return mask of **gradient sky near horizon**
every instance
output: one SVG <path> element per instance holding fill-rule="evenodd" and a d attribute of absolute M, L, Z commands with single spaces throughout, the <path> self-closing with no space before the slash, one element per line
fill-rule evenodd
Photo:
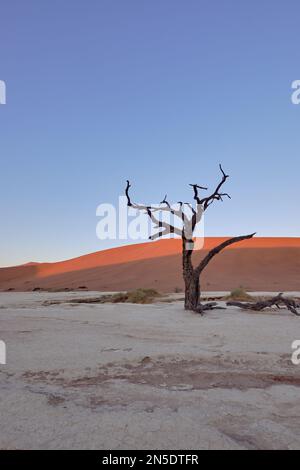
<path fill-rule="evenodd" d="M 299 236 L 299 181 L 300 107 L 291 103 L 291 83 L 300 78 L 299 55 L 299 26 L 300 4 L 298 0 L 276 2 L 269 0 L 160 0 L 50 0 L 1 0 L 0 5 L 0 77 L 7 85 L 7 105 L 0 105 L 0 211 L 1 219 L 0 242 L 0 267 L 33 261 L 56 261 L 118 245 L 125 241 L 99 241 L 96 236 L 96 206 L 102 202 L 116 203 L 127 178 L 132 179 L 134 199 L 140 202 L 159 202 L 166 193 L 171 201 L 192 199 L 190 182 L 212 187 L 219 179 L 219 161 L 230 175 L 226 188 L 233 198 L 211 207 L 205 218 L 205 235 L 234 235 L 257 232 L 259 236 Z"/>

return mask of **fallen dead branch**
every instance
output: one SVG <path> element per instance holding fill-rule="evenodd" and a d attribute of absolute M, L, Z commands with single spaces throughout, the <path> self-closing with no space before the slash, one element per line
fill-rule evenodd
<path fill-rule="evenodd" d="M 225 307 L 219 306 L 217 302 L 206 302 L 208 303 L 204 304 L 199 303 L 198 305 L 193 311 L 202 315 L 205 311 L 217 309 L 226 309 Z"/>
<path fill-rule="evenodd" d="M 266 308 L 271 308 L 269 307 L 275 306 L 280 309 L 283 304 L 286 308 L 294 314 L 300 316 L 300 314 L 297 310 L 297 308 L 300 308 L 300 304 L 291 298 L 283 297 L 283 293 L 279 293 L 278 295 L 274 297 L 267 300 L 261 300 L 255 303 L 251 302 L 246 302 L 230 301 L 225 304 L 228 306 L 237 306 L 237 307 L 249 310 L 260 311 Z"/>

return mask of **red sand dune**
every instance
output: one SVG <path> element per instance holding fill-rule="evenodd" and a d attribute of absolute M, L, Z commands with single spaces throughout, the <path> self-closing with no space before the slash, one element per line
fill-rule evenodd
<path fill-rule="evenodd" d="M 153 287 L 160 291 L 172 291 L 183 286 L 181 275 L 181 239 L 167 239 L 162 241 L 130 245 L 97 252 L 69 260 L 55 263 L 30 263 L 26 265 L 0 269 L 0 290 L 6 290 L 11 289 L 25 291 L 37 288 L 58 290 L 66 288 L 75 289 L 85 286 L 90 290 L 99 290 L 103 291 L 132 289 L 139 287 Z M 295 290 L 300 290 L 300 238 L 256 238 L 237 243 L 226 249 L 213 259 L 203 274 L 202 283 L 202 288 L 206 290 L 230 290 L 241 285 L 250 290 L 290 291 Z M 210 237 L 205 239 L 204 248 L 195 252 L 193 256 L 195 264 L 206 254 L 207 250 L 222 242 L 225 238 Z"/>

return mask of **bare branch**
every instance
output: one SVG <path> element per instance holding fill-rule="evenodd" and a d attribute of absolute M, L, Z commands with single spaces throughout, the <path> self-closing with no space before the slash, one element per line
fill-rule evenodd
<path fill-rule="evenodd" d="M 205 311 L 209 310 L 220 309 L 222 309 L 223 310 L 227 308 L 221 306 L 216 303 L 218 302 L 209 302 L 205 304 L 198 303 L 197 307 L 194 310 L 194 312 L 198 313 L 201 315 L 203 315 Z"/>
<path fill-rule="evenodd" d="M 152 222 L 156 224 L 154 227 L 156 229 L 160 229 L 164 228 L 164 230 L 150 236 L 149 239 L 153 240 L 155 239 L 171 233 L 174 233 L 180 236 L 182 235 L 182 231 L 177 228 L 174 226 L 163 221 L 157 219 L 149 207 L 147 211 L 147 212 Z"/>
<path fill-rule="evenodd" d="M 173 209 L 170 205 L 166 200 L 167 194 L 164 199 L 160 204 L 165 203 L 166 203 L 166 207 L 154 207 L 145 205 L 141 205 L 136 203 L 132 203 L 129 194 L 129 189 L 131 186 L 130 182 L 127 179 L 127 185 L 125 189 L 125 194 L 127 198 L 127 205 L 137 209 L 146 211 L 148 214 L 148 209 L 149 209 L 153 212 L 169 212 L 178 217 L 182 220 L 182 212 L 181 208 L 180 210 Z"/>
<path fill-rule="evenodd" d="M 189 185 L 193 188 L 194 192 L 194 200 L 196 200 L 197 204 L 201 204 L 200 197 L 199 199 L 198 193 L 198 189 L 206 190 L 209 188 L 205 187 L 202 187 L 196 184 L 191 184 Z"/>
<path fill-rule="evenodd" d="M 161 204 L 166 204 L 170 209 L 170 205 L 168 201 L 166 200 L 167 196 L 166 194 L 164 198 L 160 203 Z"/>
<path fill-rule="evenodd" d="M 128 179 L 127 184 L 125 190 L 125 194 L 127 198 L 127 205 L 133 208 L 147 213 L 152 222 L 155 224 L 154 228 L 159 230 L 158 232 L 150 236 L 149 239 L 154 240 L 163 236 L 174 233 L 181 237 L 182 235 L 182 231 L 176 227 L 164 221 L 159 220 L 155 217 L 154 212 L 161 211 L 166 211 L 176 215 L 181 218 L 181 211 L 174 211 L 166 200 L 167 194 L 162 202 L 162 203 L 166 203 L 167 207 L 160 208 L 143 205 L 131 202 L 131 199 L 129 195 L 129 190 L 131 185 Z M 178 212 L 178 214 L 175 213 Z"/>
<path fill-rule="evenodd" d="M 228 246 L 246 239 L 249 239 L 253 237 L 256 233 L 251 233 L 253 234 L 246 235 L 230 238 L 211 250 L 209 252 L 199 264 L 195 270 L 195 274 L 196 272 L 198 276 L 208 264 L 213 257 L 221 251 Z"/>
<path fill-rule="evenodd" d="M 203 206 L 202 204 L 198 204 L 197 207 L 196 211 L 194 210 L 193 209 L 192 226 L 193 233 L 196 226 L 200 221 L 202 217 L 204 211 Z"/>
<path fill-rule="evenodd" d="M 223 197 L 226 197 L 231 198 L 229 194 L 227 193 L 221 193 L 220 190 L 223 185 L 226 181 L 229 176 L 224 171 L 221 165 L 219 163 L 219 167 L 222 174 L 222 178 L 220 182 L 217 186 L 214 192 L 209 196 L 198 201 L 201 205 L 202 203 L 204 207 L 204 211 L 211 205 L 214 200 L 219 200 L 223 201 Z"/>
<path fill-rule="evenodd" d="M 129 189 L 131 186 L 129 180 L 127 180 L 127 185 L 125 189 L 125 194 L 127 198 L 127 205 L 130 206 L 132 205 L 129 194 Z"/>
<path fill-rule="evenodd" d="M 260 311 L 266 308 L 271 307 L 274 305 L 278 308 L 280 308 L 280 303 L 287 307 L 293 314 L 300 316 L 300 313 L 296 309 L 300 307 L 294 300 L 289 298 L 283 297 L 283 293 L 279 293 L 278 295 L 268 300 L 255 302 L 257 303 L 249 302 L 250 303 L 244 302 L 230 301 L 225 304 L 228 306 L 236 306 L 240 308 L 249 310 Z"/>

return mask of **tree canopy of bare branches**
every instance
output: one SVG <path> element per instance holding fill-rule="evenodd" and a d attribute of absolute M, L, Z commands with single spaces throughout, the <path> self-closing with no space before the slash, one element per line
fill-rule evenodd
<path fill-rule="evenodd" d="M 171 205 L 166 194 L 158 205 L 139 204 L 132 201 L 129 191 L 131 187 L 131 183 L 128 179 L 125 190 L 128 206 L 148 214 L 152 222 L 155 233 L 151 234 L 149 238 L 154 241 L 166 235 L 174 234 L 182 239 L 182 257 L 183 277 L 185 285 L 185 309 L 200 312 L 206 308 L 200 302 L 200 286 L 199 279 L 202 272 L 211 260 L 224 249 L 233 244 L 253 237 L 255 233 L 229 238 L 208 252 L 204 258 L 194 267 L 191 259 L 194 248 L 194 235 L 195 229 L 201 220 L 204 213 L 215 201 L 222 201 L 230 196 L 227 192 L 223 192 L 223 187 L 229 176 L 224 171 L 220 163 L 221 179 L 213 191 L 208 196 L 201 195 L 202 192 L 209 191 L 207 187 L 196 184 L 197 183 L 190 184 L 193 190 L 194 208 L 191 203 L 179 201 L 175 204 Z M 159 213 L 166 213 L 172 215 L 174 222 L 172 223 L 166 221 L 159 217 Z"/>

